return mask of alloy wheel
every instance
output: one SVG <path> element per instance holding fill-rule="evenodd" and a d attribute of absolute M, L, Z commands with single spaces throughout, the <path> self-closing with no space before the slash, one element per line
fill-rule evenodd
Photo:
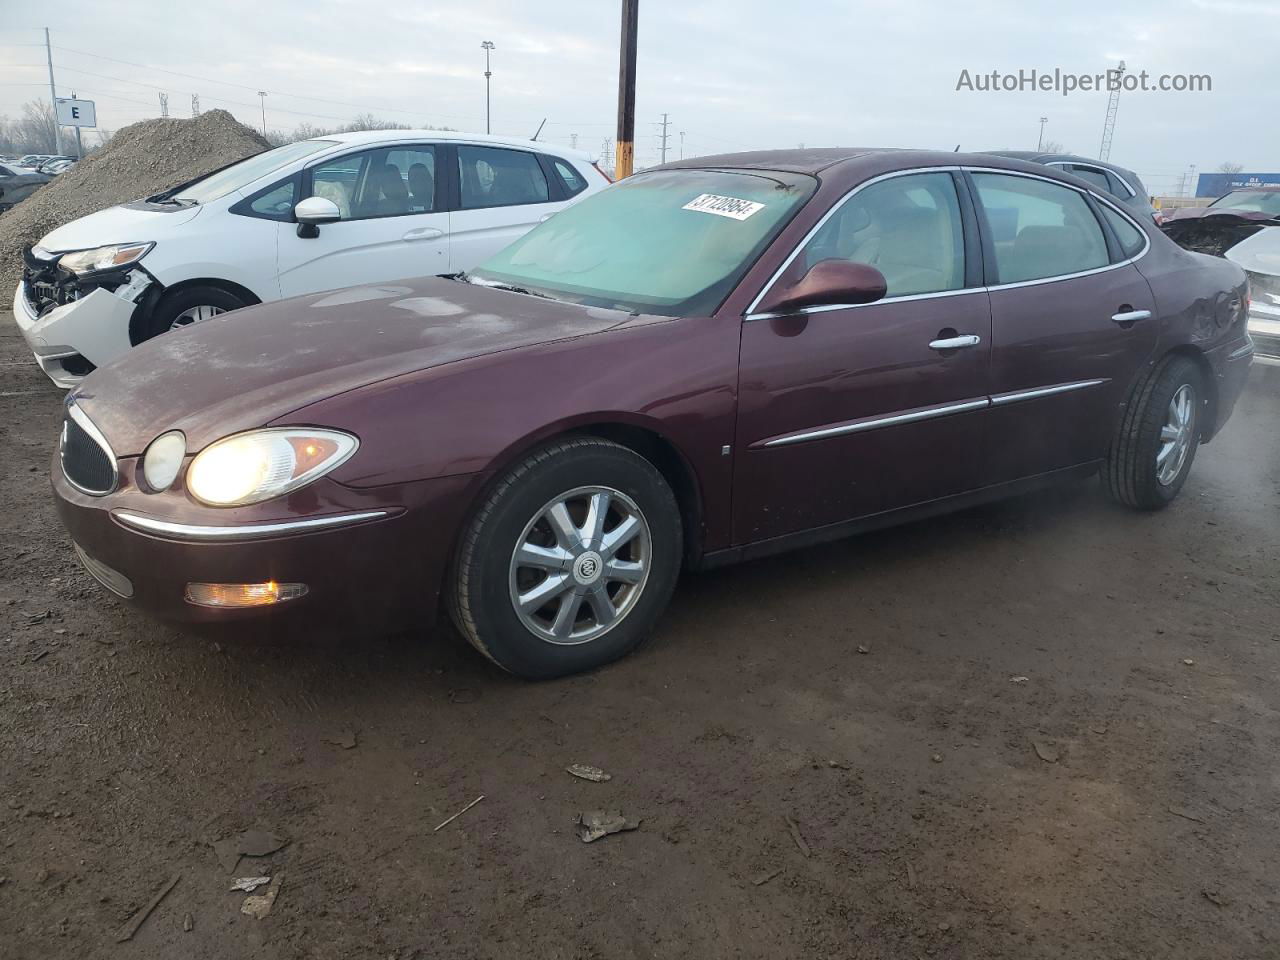
<path fill-rule="evenodd" d="M 1156 456 L 1157 478 L 1161 485 L 1168 486 L 1174 483 L 1181 473 L 1194 442 L 1196 393 L 1191 384 L 1184 383 L 1176 391 L 1168 404 L 1165 422 L 1160 431 L 1160 445 Z"/>
<path fill-rule="evenodd" d="M 510 563 L 509 598 L 522 625 L 548 643 L 572 645 L 593 641 L 615 627 L 633 610 L 647 583 L 653 555 L 649 525 L 633 499 L 613 488 L 586 485 L 553 498 L 536 513 L 518 539 Z"/>
<path fill-rule="evenodd" d="M 183 311 L 176 316 L 170 325 L 170 330 L 175 330 L 193 323 L 202 321 L 227 312 L 224 308 L 211 305 L 197 305 Z"/>

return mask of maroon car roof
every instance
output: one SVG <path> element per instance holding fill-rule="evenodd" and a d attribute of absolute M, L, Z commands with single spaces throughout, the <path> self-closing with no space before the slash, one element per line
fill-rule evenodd
<path fill-rule="evenodd" d="M 832 147 L 779 150 L 765 150 L 692 157 L 647 169 L 716 168 L 761 169 L 815 175 L 839 166 L 846 167 L 850 174 L 872 164 L 879 169 L 921 166 L 962 165 L 994 167 L 1053 175 L 1059 172 L 1019 159 L 980 153 L 966 153 L 906 148 Z"/>

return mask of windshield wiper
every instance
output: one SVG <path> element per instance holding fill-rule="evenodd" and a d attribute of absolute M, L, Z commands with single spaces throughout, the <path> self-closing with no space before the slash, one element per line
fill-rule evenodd
<path fill-rule="evenodd" d="M 548 299 L 557 299 L 548 294 L 515 285 L 502 282 L 477 278 L 472 275 L 463 273 L 458 275 L 458 278 L 465 282 L 490 288 Z"/>
<path fill-rule="evenodd" d="M 198 204 L 197 201 L 187 198 L 178 198 L 163 196 L 158 194 L 156 198 L 148 198 L 147 202 L 156 205 L 168 205 L 180 207 L 185 207 Z"/>

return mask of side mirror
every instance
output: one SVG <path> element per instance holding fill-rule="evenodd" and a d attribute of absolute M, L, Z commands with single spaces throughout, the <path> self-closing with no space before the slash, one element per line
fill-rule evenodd
<path fill-rule="evenodd" d="M 756 309 L 760 313 L 780 313 L 793 312 L 802 308 L 829 305 L 850 305 L 872 303 L 883 298 L 887 291 L 887 282 L 882 273 L 871 265 L 835 259 L 827 259 L 815 264 L 800 280 L 792 284 L 781 284 L 772 288 Z"/>
<path fill-rule="evenodd" d="M 294 208 L 294 217 L 298 224 L 298 236 L 304 238 L 313 238 L 319 235 L 319 225 L 336 222 L 342 220 L 340 208 L 331 200 L 321 197 L 311 197 L 297 203 Z"/>

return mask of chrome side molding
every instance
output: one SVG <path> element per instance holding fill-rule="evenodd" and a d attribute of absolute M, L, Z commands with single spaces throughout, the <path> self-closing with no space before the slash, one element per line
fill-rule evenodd
<path fill-rule="evenodd" d="M 391 510 L 377 510 L 324 516 L 299 520 L 233 525 L 192 525 L 162 520 L 123 510 L 112 511 L 112 517 L 127 527 L 176 539 L 198 541 L 220 541 L 278 536 L 349 525 L 390 516 Z"/>

